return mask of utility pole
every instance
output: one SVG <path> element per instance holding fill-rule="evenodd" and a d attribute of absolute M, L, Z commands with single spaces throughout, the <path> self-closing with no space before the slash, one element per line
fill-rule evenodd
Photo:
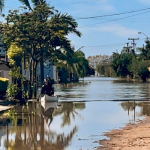
<path fill-rule="evenodd" d="M 127 51 L 129 54 L 129 46 L 128 48 L 129 43 L 125 43 L 127 44 Z"/>
<path fill-rule="evenodd" d="M 135 40 L 139 40 L 139 38 L 128 38 L 128 40 L 132 40 L 134 42 L 130 43 L 133 44 L 133 49 L 135 53 L 135 47 L 136 45 Z"/>
<path fill-rule="evenodd" d="M 129 46 L 129 43 L 125 43 L 127 44 L 127 47 L 123 47 L 127 49 L 127 53 L 131 52 L 130 51 L 130 49 L 128 49 L 133 47 Z"/>

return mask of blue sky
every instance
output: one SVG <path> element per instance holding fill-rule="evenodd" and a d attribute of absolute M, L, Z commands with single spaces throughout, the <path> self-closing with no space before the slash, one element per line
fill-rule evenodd
<path fill-rule="evenodd" d="M 138 32 L 142 32 L 146 34 L 146 35 L 150 37 L 150 10 L 141 11 L 133 13 L 116 16 L 103 17 L 99 18 L 83 20 L 77 18 L 86 17 L 97 16 L 111 14 L 119 13 L 148 8 L 150 7 L 150 0 L 125 0 L 127 1 L 119 0 L 63 0 L 47 0 L 51 6 L 53 6 L 57 9 L 63 13 L 67 13 L 73 16 L 77 21 L 79 25 L 78 30 L 82 31 L 82 37 L 80 38 L 73 34 L 70 34 L 69 37 L 73 45 L 75 45 L 76 50 L 81 47 L 84 46 L 81 50 L 84 52 L 86 57 L 91 56 L 103 54 L 110 55 L 117 50 L 120 52 L 123 46 L 126 46 L 126 43 L 129 42 L 131 46 L 131 41 L 128 40 L 128 38 L 141 38 L 136 42 L 138 48 L 144 44 L 145 36 L 142 34 L 138 34 Z M 17 0 L 6 0 L 4 13 L 7 14 L 9 9 L 18 9 L 18 7 L 23 5 Z M 127 18 L 114 21 L 109 21 L 121 18 L 128 16 L 133 16 Z"/>

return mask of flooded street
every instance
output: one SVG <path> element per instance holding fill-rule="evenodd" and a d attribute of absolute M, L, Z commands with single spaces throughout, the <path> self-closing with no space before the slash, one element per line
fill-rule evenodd
<path fill-rule="evenodd" d="M 124 127 L 126 123 L 139 121 L 137 120 L 142 119 L 146 116 L 150 116 L 150 102 L 142 101 L 143 100 L 149 100 L 150 96 L 150 83 L 128 83 L 118 80 L 114 78 L 100 77 L 88 77 L 83 80 L 77 83 L 72 83 L 65 85 L 55 85 L 55 93 L 60 96 L 58 102 L 48 103 L 33 102 L 29 102 L 24 106 L 18 106 L 0 115 L 0 150 L 28 150 L 26 149 L 35 150 L 91 150 L 95 149 L 99 145 L 96 141 L 106 138 L 102 134 L 113 129 L 117 129 L 121 127 Z"/>

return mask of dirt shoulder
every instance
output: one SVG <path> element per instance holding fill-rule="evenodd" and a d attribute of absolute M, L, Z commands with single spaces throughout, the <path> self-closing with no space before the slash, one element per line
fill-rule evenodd
<path fill-rule="evenodd" d="M 0 105 L 0 112 L 3 111 L 7 110 L 13 107 L 14 106 L 4 106 Z"/>
<path fill-rule="evenodd" d="M 7 110 L 10 109 L 19 104 L 20 103 L 18 103 L 15 101 L 9 101 L 2 99 L 0 99 L 0 113 L 2 113 Z"/>
<path fill-rule="evenodd" d="M 124 128 L 115 130 L 111 130 L 110 132 L 104 133 L 104 137 L 105 136 L 109 138 L 109 140 L 103 139 L 105 140 L 100 140 L 98 144 L 103 145 L 98 147 L 98 150 L 150 150 L 150 117 L 146 117 L 145 120 L 141 121 L 140 120 L 138 124 L 127 124 Z"/>

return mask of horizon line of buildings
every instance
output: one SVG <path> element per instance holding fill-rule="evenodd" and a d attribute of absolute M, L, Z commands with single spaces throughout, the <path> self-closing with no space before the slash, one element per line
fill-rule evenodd
<path fill-rule="evenodd" d="M 93 68 L 94 69 L 96 69 L 96 67 L 99 63 L 104 62 L 110 62 L 113 58 L 112 54 L 111 56 L 107 55 L 103 54 L 105 55 L 103 55 L 99 54 L 101 55 L 90 56 L 89 55 L 87 59 L 89 63 L 89 66 Z"/>

